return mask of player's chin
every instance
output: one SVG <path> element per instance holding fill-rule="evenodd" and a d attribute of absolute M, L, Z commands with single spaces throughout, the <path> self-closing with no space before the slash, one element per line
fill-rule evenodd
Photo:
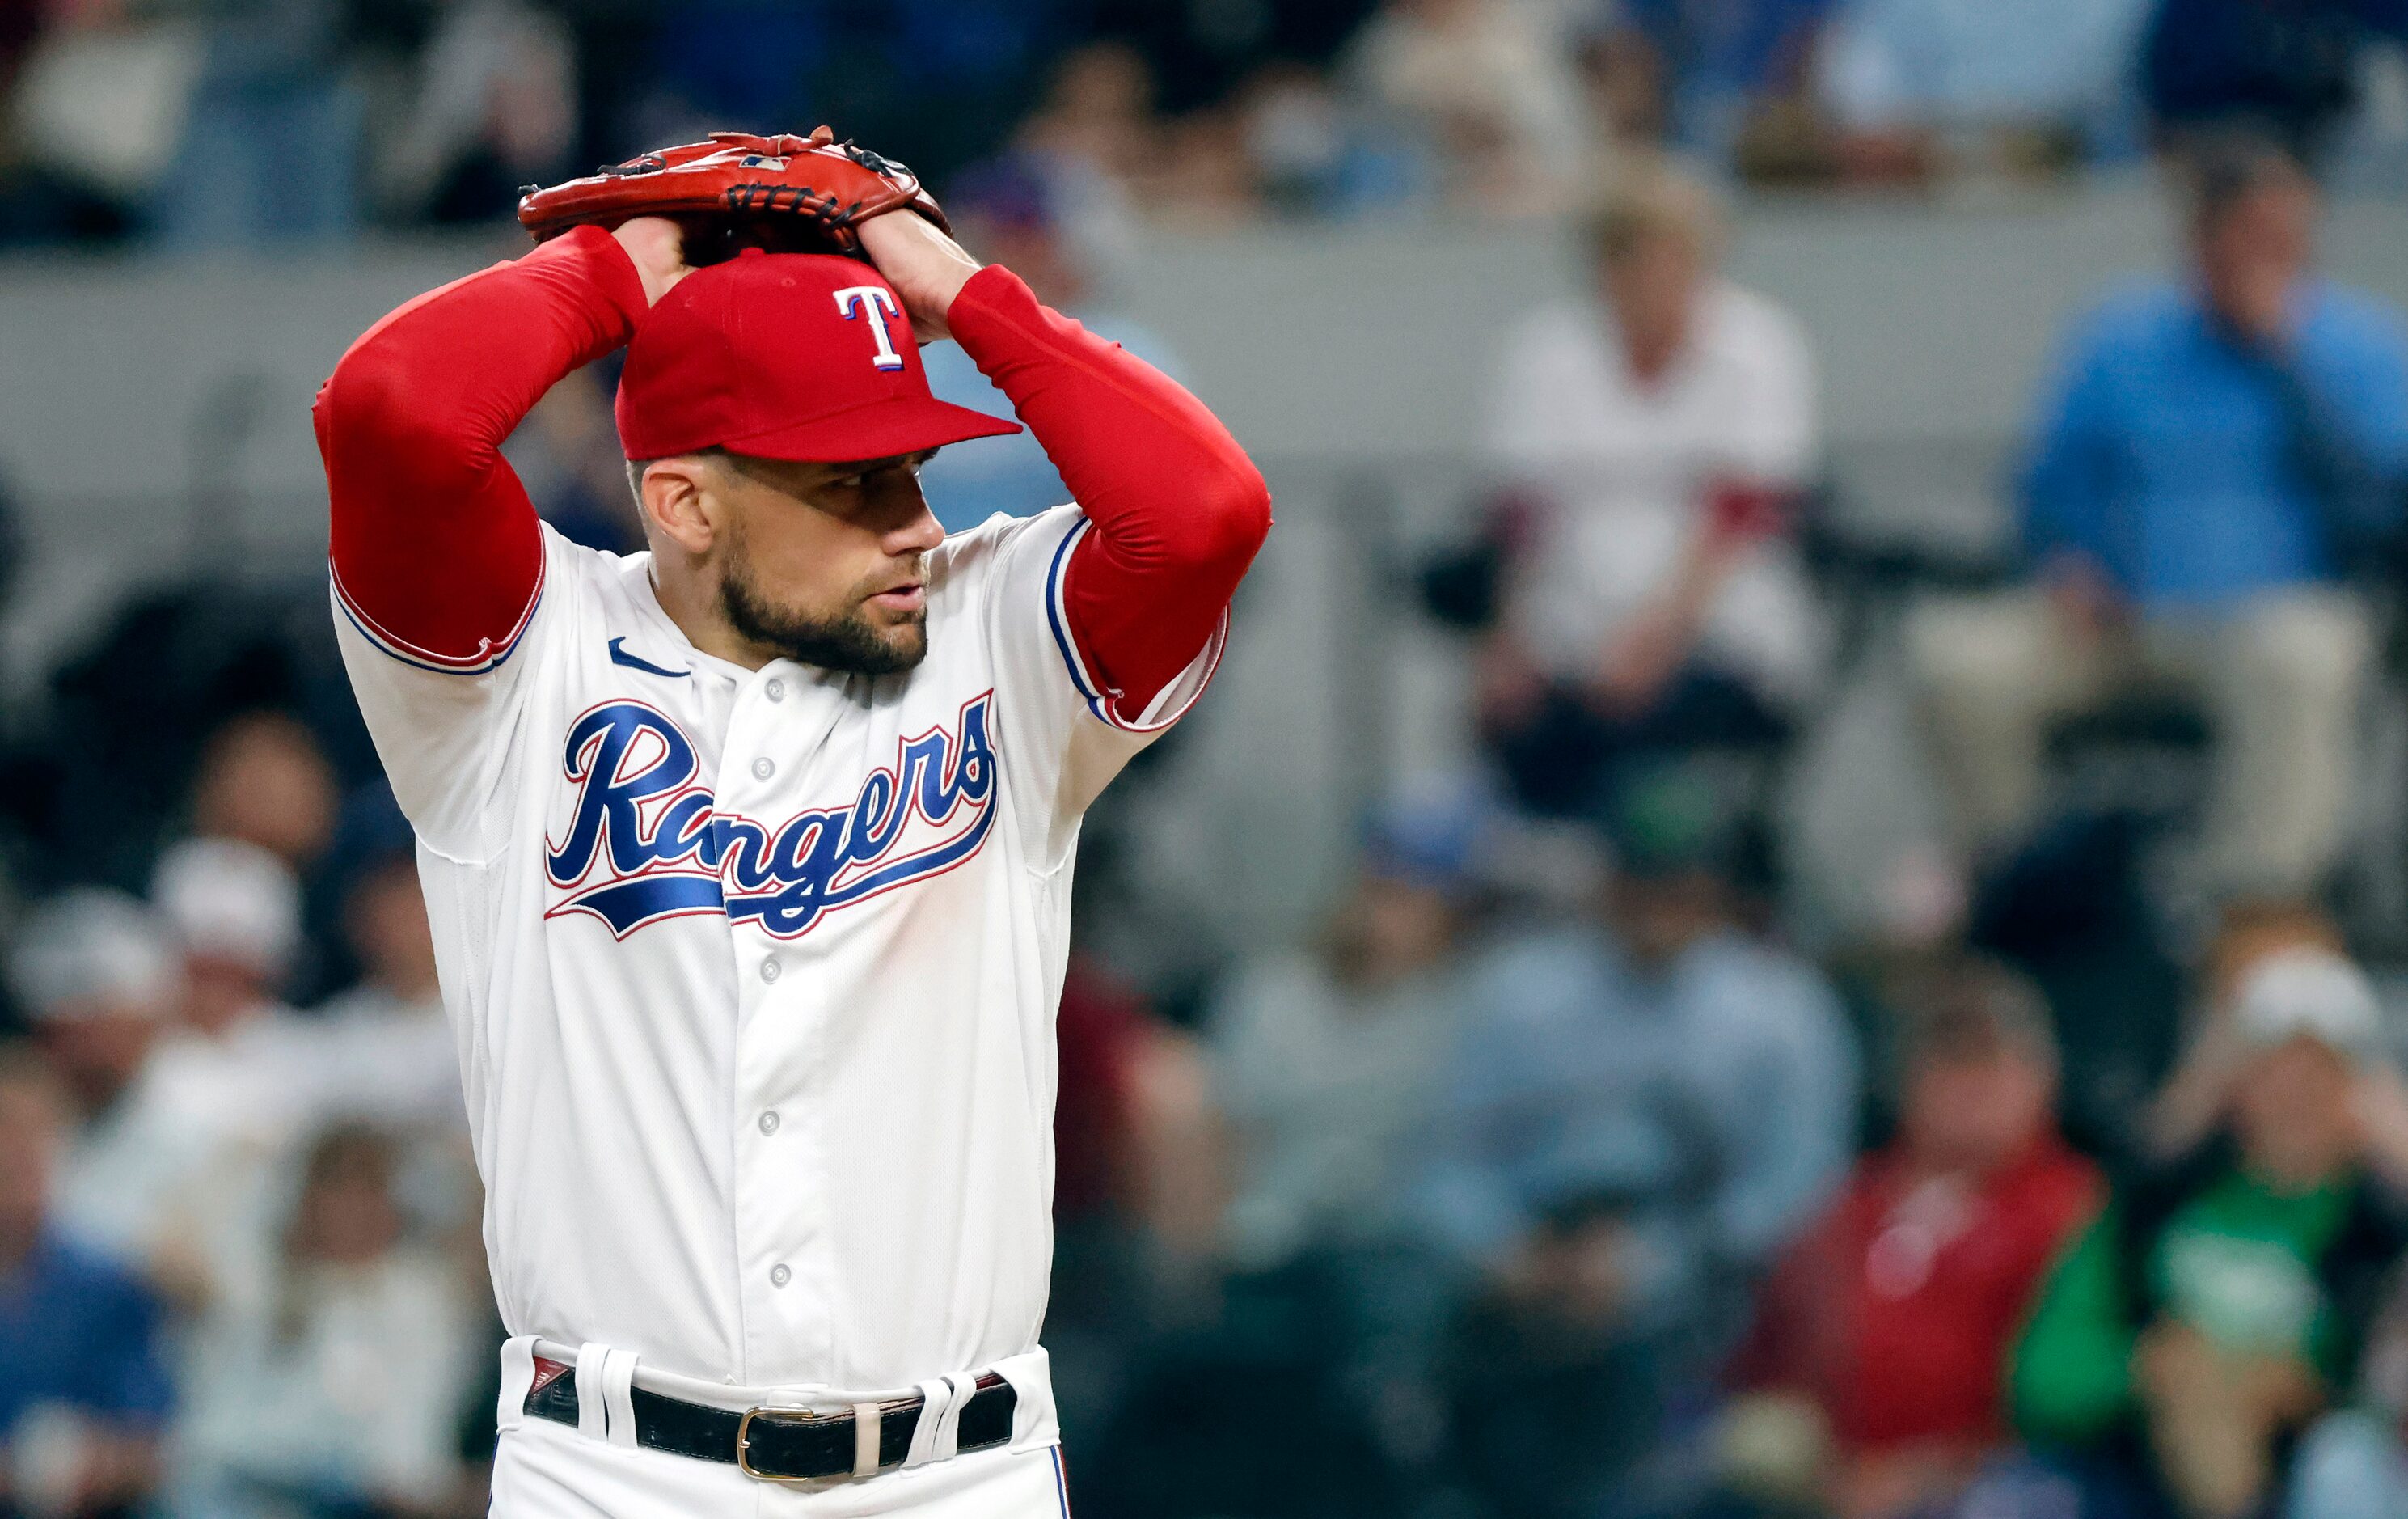
<path fill-rule="evenodd" d="M 896 669 L 907 669 L 916 666 L 924 658 L 929 644 L 924 608 L 884 615 L 873 610 L 866 614 L 865 620 Z"/>

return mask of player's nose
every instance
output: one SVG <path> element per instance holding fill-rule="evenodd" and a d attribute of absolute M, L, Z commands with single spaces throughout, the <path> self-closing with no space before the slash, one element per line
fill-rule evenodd
<path fill-rule="evenodd" d="M 915 478 L 906 481 L 903 499 L 896 501 L 896 523 L 885 536 L 884 546 L 889 554 L 897 557 L 913 556 L 931 551 L 942 542 L 946 532 L 928 505 Z"/>

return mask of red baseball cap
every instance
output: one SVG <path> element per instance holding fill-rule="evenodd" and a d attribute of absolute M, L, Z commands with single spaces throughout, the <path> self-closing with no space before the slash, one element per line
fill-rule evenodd
<path fill-rule="evenodd" d="M 932 397 L 910 326 L 894 289 L 863 262 L 835 255 L 770 253 L 748 249 L 731 260 L 700 269 L 680 281 L 639 322 L 627 350 L 615 407 L 616 423 L 627 458 L 645 461 L 723 446 L 731 453 L 777 459 L 836 462 L 890 457 L 975 438 L 1019 432 L 1019 425 Z"/>

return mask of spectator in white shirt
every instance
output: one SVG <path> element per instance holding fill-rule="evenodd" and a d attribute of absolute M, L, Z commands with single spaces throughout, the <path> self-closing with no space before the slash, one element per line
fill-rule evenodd
<path fill-rule="evenodd" d="M 1341 62 L 1341 73 L 1357 101 L 1419 132 L 1435 159 L 1450 199 L 1483 214 L 1529 214 L 1553 210 L 1587 173 L 1596 134 L 1561 26 L 1540 7 L 1515 0 L 1389 0 L 1360 30 Z"/>
<path fill-rule="evenodd" d="M 145 1253 L 164 1288 L 189 1304 L 207 1298 L 227 1264 L 226 1254 L 265 1208 L 272 1166 L 312 1125 L 328 1080 L 326 1041 L 277 998 L 301 941 L 299 886 L 283 860 L 259 845 L 221 838 L 188 839 L 166 851 L 154 873 L 151 898 L 182 958 L 184 995 L 179 1027 L 158 1049 L 146 1097 L 158 1107 L 157 1121 L 190 1136 L 183 1179 Z"/>
<path fill-rule="evenodd" d="M 1816 468 L 1814 381 L 1804 333 L 1787 312 L 1715 274 L 1725 232 L 1708 192 L 1671 169 L 1649 168 L 1624 179 L 1589 225 L 1598 297 L 1533 312 L 1509 337 L 1489 392 L 1488 460 L 1507 498 L 1522 505 L 1506 544 L 1500 619 L 1483 658 L 1483 719 L 1520 802 L 1565 816 L 1592 809 L 1614 763 L 1635 752 L 1676 750 L 1704 744 L 1754 747 L 1773 744 L 1823 681 L 1829 637 L 1785 530 L 1788 507 Z"/>
<path fill-rule="evenodd" d="M 186 1374 L 187 1406 L 177 1434 L 170 1511 L 179 1519 L 278 1519 L 294 1512 L 425 1513 L 448 1508 L 462 1476 L 457 1431 L 476 1359 L 483 1349 L 466 1280 L 452 1261 L 415 1241 L 394 1191 L 396 1150 L 374 1129 L 343 1125 L 326 1131 L 312 1146 L 282 1228 L 267 1232 L 265 1269 L 231 1278 L 193 1337 Z"/>
<path fill-rule="evenodd" d="M 53 1207 L 62 1229 L 86 1247 L 138 1261 L 190 1159 L 192 1135 L 162 1121 L 170 1116 L 158 1100 L 155 1050 L 177 1015 L 182 996 L 180 965 L 163 927 L 144 904 L 122 892 L 81 887 L 49 899 L 27 915 L 10 956 L 11 984 L 36 1045 L 60 1077 L 73 1108 L 54 1182 Z"/>
<path fill-rule="evenodd" d="M 317 1009 L 317 1021 L 327 1044 L 323 1113 L 387 1124 L 417 1137 L 459 1136 L 465 1141 L 465 1121 L 458 1050 L 442 1003 L 434 947 L 417 872 L 409 826 L 380 785 L 351 799 L 332 857 L 340 904 L 341 932 L 361 973 L 357 981 Z"/>

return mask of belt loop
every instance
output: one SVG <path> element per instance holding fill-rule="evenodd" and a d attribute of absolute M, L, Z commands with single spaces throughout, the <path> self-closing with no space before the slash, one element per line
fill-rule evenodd
<path fill-rule="evenodd" d="M 600 1381 L 609 1442 L 631 1450 L 638 1446 L 638 1430 L 632 1404 L 632 1381 L 639 1357 L 638 1352 L 610 1348 L 605 1354 Z"/>
<path fill-rule="evenodd" d="M 952 1460 L 958 1453 L 960 1416 L 976 1390 L 974 1374 L 947 1375 L 942 1381 L 948 1396 L 941 1401 L 932 1400 L 924 1406 L 922 1419 L 924 1426 L 933 1425 L 929 1435 L 930 1461 Z"/>
<path fill-rule="evenodd" d="M 960 1420 L 968 1404 L 977 1394 L 977 1375 L 973 1371 L 949 1375 L 946 1380 L 953 1385 L 953 1396 L 941 1417 L 936 1439 L 938 1459 L 950 1459 L 958 1454 Z"/>
<path fill-rule="evenodd" d="M 938 1453 L 938 1437 L 953 1396 L 953 1383 L 947 1379 L 918 1383 L 922 1403 L 903 1467 L 908 1469 L 940 1458 Z"/>
<path fill-rule="evenodd" d="M 609 1348 L 597 1342 L 584 1342 L 578 1349 L 574 1373 L 579 1403 L 579 1434 L 599 1440 L 608 1440 L 607 1396 L 604 1388 L 604 1373 Z"/>
<path fill-rule="evenodd" d="M 853 1405 L 855 1442 L 853 1474 L 856 1478 L 872 1476 L 878 1473 L 881 1463 L 882 1406 L 874 1401 Z"/>
<path fill-rule="evenodd" d="M 501 1347 L 501 1382 L 496 1411 L 497 1432 L 507 1432 L 521 1426 L 525 1419 L 525 1403 L 531 1393 L 535 1375 L 534 1360 L 537 1337 L 529 1335 L 509 1338 Z"/>

